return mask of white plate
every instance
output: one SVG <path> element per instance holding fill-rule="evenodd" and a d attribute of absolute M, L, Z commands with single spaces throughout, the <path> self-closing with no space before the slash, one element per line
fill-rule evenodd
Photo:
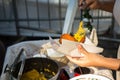
<path fill-rule="evenodd" d="M 92 74 L 84 74 L 86 75 L 82 75 L 75 77 L 74 77 L 69 80 L 112 80 L 108 78 L 103 76 Z"/>

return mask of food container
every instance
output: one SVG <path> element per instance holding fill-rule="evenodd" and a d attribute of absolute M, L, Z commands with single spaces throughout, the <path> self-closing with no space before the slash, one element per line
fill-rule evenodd
<path fill-rule="evenodd" d="M 26 73 L 32 70 L 37 70 L 37 72 L 41 74 L 41 72 L 44 76 L 45 77 L 47 78 L 44 80 L 48 79 L 46 80 L 56 80 L 60 71 L 59 70 L 59 65 L 54 61 L 50 59 L 46 58 L 37 57 L 35 58 L 30 58 L 25 60 L 25 64 L 23 72 L 23 76 L 22 74 L 23 77 L 24 73 Z M 21 66 L 21 62 L 20 61 L 17 65 L 16 63 L 16 66 L 13 72 L 12 71 L 12 76 L 13 80 L 17 80 L 19 70 Z M 33 75 L 35 75 L 34 73 Z"/>
<path fill-rule="evenodd" d="M 84 75 L 77 76 L 70 79 L 68 80 L 112 80 L 104 76 L 93 74 L 82 74 Z"/>
<path fill-rule="evenodd" d="M 85 74 L 91 74 L 95 72 L 90 68 L 84 67 L 76 67 L 74 70 L 74 76 L 77 76 Z"/>

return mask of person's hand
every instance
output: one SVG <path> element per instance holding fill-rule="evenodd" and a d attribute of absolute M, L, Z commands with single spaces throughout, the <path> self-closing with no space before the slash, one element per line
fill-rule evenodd
<path fill-rule="evenodd" d="M 100 7 L 101 2 L 98 0 L 79 0 L 79 4 L 78 4 L 80 9 L 84 9 L 88 8 L 93 9 L 99 9 Z"/>
<path fill-rule="evenodd" d="M 85 50 L 82 46 L 82 45 L 79 44 L 78 47 L 79 52 L 83 54 L 85 56 L 81 57 L 76 57 L 66 56 L 70 61 L 82 67 L 95 66 L 99 66 L 99 64 L 102 58 L 103 60 L 104 57 L 98 54 L 94 53 L 90 53 Z"/>

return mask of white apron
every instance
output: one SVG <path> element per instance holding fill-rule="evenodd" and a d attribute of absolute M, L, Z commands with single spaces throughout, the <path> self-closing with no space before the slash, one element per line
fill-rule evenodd
<path fill-rule="evenodd" d="M 120 80 L 120 71 L 116 71 L 116 80 Z M 118 50 L 117 54 L 117 58 L 120 59 L 120 44 Z"/>
<path fill-rule="evenodd" d="M 119 25 L 120 27 L 120 0 L 115 0 L 115 4 L 114 7 L 113 12 L 115 19 Z"/>
<path fill-rule="evenodd" d="M 115 19 L 119 25 L 120 28 L 120 0 L 115 0 L 115 4 L 114 7 L 113 12 Z M 116 80 L 120 80 L 120 71 L 116 71 Z M 117 53 L 117 58 L 120 59 L 120 45 Z"/>

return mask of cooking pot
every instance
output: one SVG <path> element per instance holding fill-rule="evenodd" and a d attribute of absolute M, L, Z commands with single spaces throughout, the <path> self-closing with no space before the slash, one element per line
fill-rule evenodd
<path fill-rule="evenodd" d="M 25 60 L 25 64 L 24 69 L 22 74 L 23 74 L 30 71 L 34 69 L 34 70 L 38 70 L 36 71 L 40 73 L 42 72 L 45 76 L 46 78 L 47 76 L 47 80 L 56 80 L 60 71 L 59 66 L 60 65 L 56 64 L 58 63 L 48 58 L 44 58 L 36 57 L 34 58 L 30 58 Z M 12 76 L 13 80 L 17 80 L 18 75 L 21 65 L 21 61 L 17 63 L 15 68 L 13 72 L 12 70 Z M 50 71 L 48 72 L 46 72 L 45 69 L 48 70 Z M 54 76 L 53 74 L 54 72 Z"/>

